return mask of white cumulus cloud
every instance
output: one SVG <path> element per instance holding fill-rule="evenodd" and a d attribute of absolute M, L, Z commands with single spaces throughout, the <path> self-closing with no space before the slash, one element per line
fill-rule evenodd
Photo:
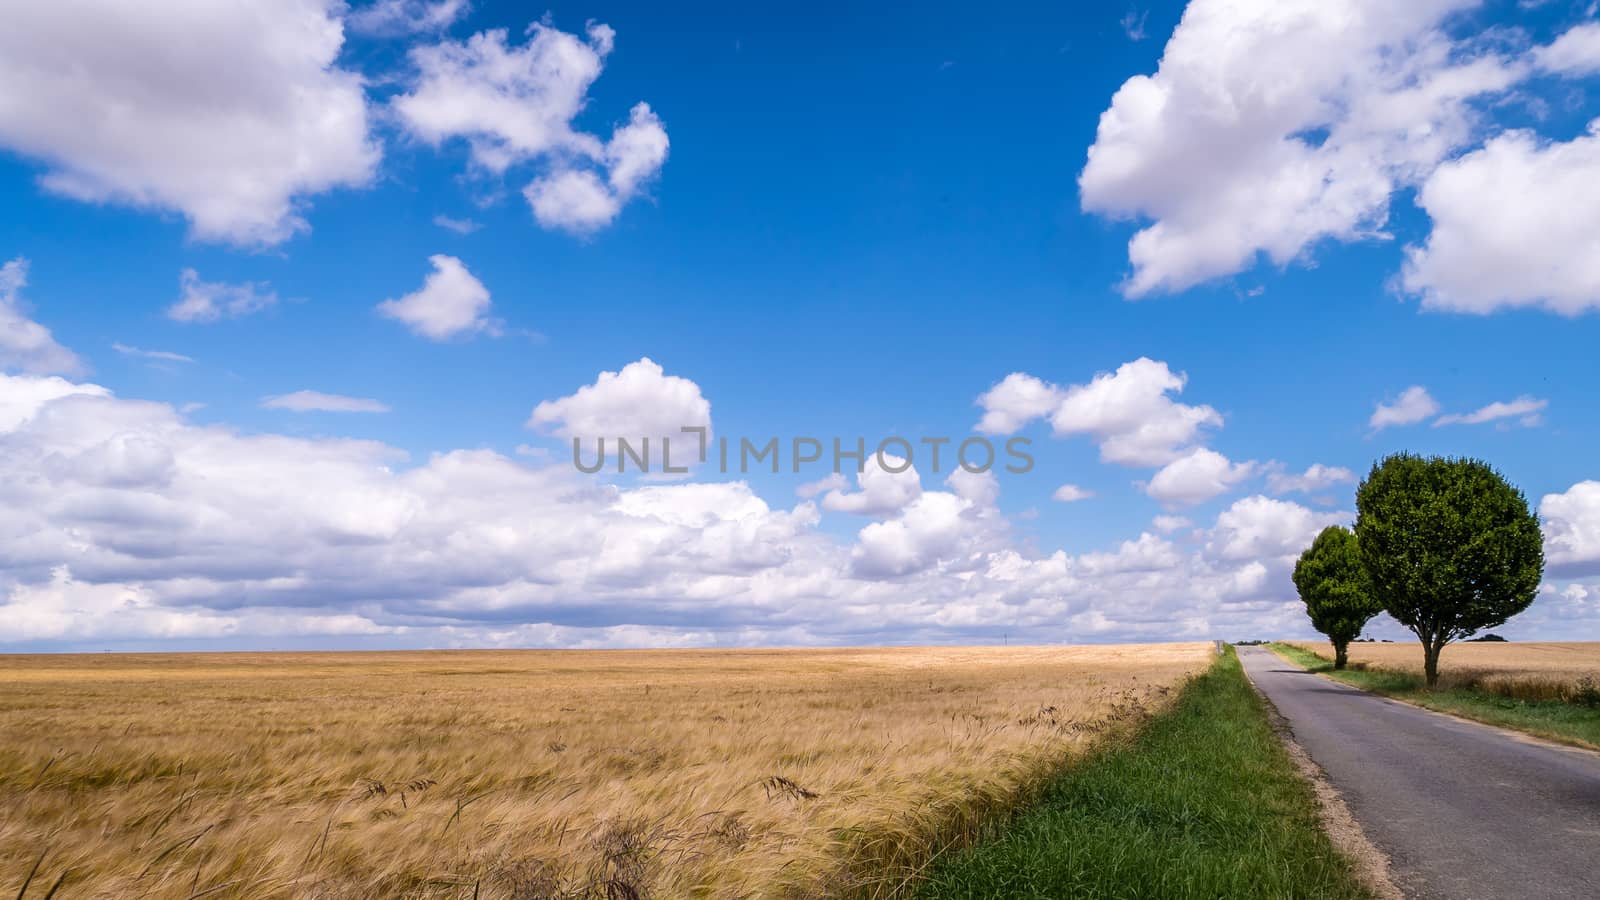
<path fill-rule="evenodd" d="M 1198 448 L 1164 466 L 1150 480 L 1144 489 L 1148 495 L 1165 505 L 1171 507 L 1195 505 L 1225 493 L 1255 474 L 1258 466 L 1253 462 L 1234 463 L 1218 452 L 1205 448 Z"/>
<path fill-rule="evenodd" d="M 1208 536 L 1206 552 L 1217 559 L 1234 561 L 1247 560 L 1274 561 L 1290 565 L 1324 527 L 1336 524 L 1348 524 L 1354 519 L 1350 512 L 1317 512 L 1293 502 L 1256 495 L 1239 500 L 1218 516 L 1216 525 Z"/>
<path fill-rule="evenodd" d="M 885 454 L 881 461 L 875 456 L 867 459 L 857 477 L 858 490 L 852 492 L 843 487 L 835 488 L 822 497 L 821 506 L 827 510 L 874 516 L 882 516 L 899 511 L 922 495 L 922 488 L 918 471 L 906 459 Z"/>
<path fill-rule="evenodd" d="M 1502 57 L 1449 34 L 1442 23 L 1453 13 L 1475 5 L 1475 0 L 1347 0 L 1191 0 L 1154 73 L 1127 79 L 1103 114 L 1079 182 L 1085 211 L 1149 222 L 1128 244 L 1132 273 L 1122 288 L 1130 297 L 1175 290 L 1251 268 L 1262 257 L 1281 267 L 1303 259 L 1320 240 L 1350 241 L 1383 236 L 1391 194 L 1426 177 L 1433 167 L 1475 138 L 1474 100 L 1506 91 L 1530 71 L 1526 61 Z"/>
<path fill-rule="evenodd" d="M 541 161 L 547 170 L 527 184 L 523 192 L 539 224 L 585 234 L 612 222 L 620 211 L 663 166 L 670 142 L 659 118 L 646 102 L 633 105 L 627 122 L 617 127 L 607 141 L 574 128 L 573 121 L 586 105 L 589 88 L 601 73 L 614 44 L 615 32 L 604 24 L 590 23 L 583 38 L 536 22 L 522 45 L 511 44 L 504 29 L 481 32 L 462 42 L 449 41 L 411 49 L 410 58 L 418 73 L 410 89 L 392 102 L 406 130 L 435 147 L 455 138 L 465 139 L 474 162 L 490 172 L 503 173 L 515 164 Z"/>
<path fill-rule="evenodd" d="M 48 191 L 90 202 L 109 202 L 181 213 L 198 239 L 249 245 L 274 245 L 309 227 L 302 214 L 306 199 L 334 188 L 368 184 L 381 157 L 377 143 L 369 137 L 367 104 L 361 77 L 337 64 L 343 41 L 342 4 L 333 0 L 245 0 L 227 5 L 190 0 L 145 4 L 100 0 L 13 4 L 0 31 L 0 83 L 6 86 L 0 108 L 0 144 L 45 164 L 41 183 Z"/>
<path fill-rule="evenodd" d="M 1570 316 L 1600 309 L 1600 120 L 1594 121 L 1587 134 L 1566 142 L 1544 142 L 1529 131 L 1512 131 L 1490 140 L 1483 148 L 1440 166 L 1423 184 L 1418 202 L 1433 220 L 1432 230 L 1423 244 L 1409 249 L 1401 279 L 1404 289 L 1420 296 L 1423 309 L 1481 315 L 1508 308 L 1535 307 Z"/>
<path fill-rule="evenodd" d="M 396 299 L 385 300 L 376 307 L 380 314 L 401 322 L 415 334 L 437 342 L 480 332 L 495 333 L 499 326 L 487 316 L 492 302 L 489 291 L 467 268 L 459 258 L 442 254 L 436 254 L 428 257 L 434 271 L 427 275 L 421 289 Z"/>
<path fill-rule="evenodd" d="M 1073 484 L 1062 484 L 1052 494 L 1052 499 L 1058 502 L 1067 503 L 1077 502 L 1089 499 L 1095 496 L 1094 492 Z"/>
<path fill-rule="evenodd" d="M 977 427 L 978 431 L 988 434 L 1011 434 L 1025 426 L 1029 421 L 1046 416 L 1056 408 L 1061 399 L 1061 389 L 1025 373 L 1018 372 L 1010 374 L 978 399 L 977 402 L 985 411 Z"/>
<path fill-rule="evenodd" d="M 1403 391 L 1394 401 L 1378 403 L 1368 423 L 1373 430 L 1380 430 L 1388 427 L 1415 424 L 1435 415 L 1439 412 L 1440 406 L 1423 386 L 1412 386 Z"/>
<path fill-rule="evenodd" d="M 984 508 L 955 493 L 930 491 L 922 493 L 892 518 L 865 526 L 859 533 L 851 555 L 852 571 L 862 578 L 896 578 L 926 571 L 933 567 L 958 565 L 967 560 L 984 542 Z"/>
<path fill-rule="evenodd" d="M 1213 407 L 1181 404 L 1170 396 L 1183 392 L 1188 377 L 1172 371 L 1165 362 L 1142 358 L 1120 365 L 1115 372 L 1097 374 L 1089 383 L 1060 387 L 1022 373 L 1013 373 L 977 400 L 985 410 L 977 430 L 993 434 L 1012 433 L 1034 418 L 1047 417 L 1056 436 L 1084 434 L 1097 441 L 1102 460 L 1132 466 L 1161 466 L 1183 455 L 1200 438 L 1203 427 L 1221 427 L 1223 419 Z"/>
<path fill-rule="evenodd" d="M 538 403 L 527 421 L 527 427 L 545 430 L 563 437 L 579 440 L 588 455 L 602 438 L 608 455 L 616 453 L 616 439 L 624 438 L 637 449 L 646 438 L 659 450 L 663 437 L 679 448 L 672 451 L 672 466 L 677 467 L 698 459 L 699 435 L 681 431 L 685 428 L 706 428 L 706 440 L 710 442 L 711 406 L 694 380 L 666 374 L 662 366 L 646 356 L 623 367 L 619 372 L 602 371 L 594 383 L 581 387 L 571 395 Z M 653 464 L 659 466 L 659 454 Z"/>
<path fill-rule="evenodd" d="M 21 292 L 27 284 L 29 265 L 28 259 L 18 257 L 0 265 L 0 370 L 8 369 L 36 374 L 81 374 L 86 368 L 77 355 L 57 342 L 49 329 L 28 317 L 23 310 Z"/>
<path fill-rule="evenodd" d="M 655 176 L 665 162 L 669 145 L 667 134 L 657 115 L 644 103 L 639 103 L 631 110 L 629 123 L 618 129 L 604 148 L 600 161 L 604 168 L 604 178 L 594 170 L 563 167 L 530 183 L 524 192 L 537 221 L 546 228 L 559 228 L 578 233 L 587 233 L 610 224 L 643 184 Z"/>
<path fill-rule="evenodd" d="M 1600 481 L 1587 480 L 1575 484 L 1563 493 L 1546 495 L 1541 499 L 1538 510 L 1544 534 L 1547 561 L 1553 571 L 1574 575 L 1600 575 Z"/>

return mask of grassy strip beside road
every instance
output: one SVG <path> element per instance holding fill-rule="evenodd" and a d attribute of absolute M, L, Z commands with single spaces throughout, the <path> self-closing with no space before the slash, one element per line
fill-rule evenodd
<path fill-rule="evenodd" d="M 1462 688 L 1427 690 L 1421 676 L 1386 669 L 1352 668 L 1334 671 L 1332 660 L 1306 649 L 1282 643 L 1273 643 L 1268 646 L 1281 656 L 1314 672 L 1330 676 L 1358 688 L 1427 708 L 1579 746 L 1600 750 L 1600 710 L 1557 700 L 1531 701 Z"/>
<path fill-rule="evenodd" d="M 1263 702 L 1246 680 L 1231 648 L 1207 673 L 1192 680 L 1171 710 L 1155 718 L 1136 737 L 1100 752 L 1047 787 L 1038 804 L 1018 814 L 987 841 L 935 862 L 919 894 L 928 898 L 1027 897 L 1271 897 L 1348 898 L 1368 896 L 1322 830 L 1312 789 L 1297 773 L 1267 719 Z"/>

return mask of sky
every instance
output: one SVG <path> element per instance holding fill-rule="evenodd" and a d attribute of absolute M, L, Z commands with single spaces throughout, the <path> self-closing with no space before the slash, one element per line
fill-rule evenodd
<path fill-rule="evenodd" d="M 1523 491 L 1545 530 L 1547 567 L 1538 600 L 1496 632 L 1515 639 L 1600 639 L 1600 366 L 1600 11 L 1592 0 L 1377 0 L 944 6 L 550 5 L 438 0 L 173 2 L 138 8 L 105 0 L 64 0 L 12 12 L 0 43 L 0 651 L 1109 642 L 1312 636 L 1288 573 L 1320 528 L 1353 521 L 1355 486 L 1377 459 L 1397 451 L 1485 458 Z M 671 441 L 675 473 L 618 460 L 616 439 Z M 819 459 L 796 462 L 796 439 L 815 439 Z M 741 444 L 779 453 L 741 467 Z M 1406 639 L 1385 616 L 1368 633 Z"/>

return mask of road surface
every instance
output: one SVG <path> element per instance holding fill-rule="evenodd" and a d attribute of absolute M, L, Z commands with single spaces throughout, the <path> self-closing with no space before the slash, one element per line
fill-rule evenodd
<path fill-rule="evenodd" d="M 1260 647 L 1242 647 L 1237 651 L 1249 677 L 1287 720 L 1297 740 L 1326 773 L 1373 844 L 1388 854 L 1396 883 L 1407 897 L 1482 900 L 1497 898 L 1600 898 L 1600 754 L 1551 746 L 1372 695 L 1310 673 Z"/>

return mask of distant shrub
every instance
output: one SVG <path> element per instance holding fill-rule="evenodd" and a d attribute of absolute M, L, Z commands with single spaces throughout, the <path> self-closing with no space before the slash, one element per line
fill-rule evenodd
<path fill-rule="evenodd" d="M 1600 684 L 1592 677 L 1586 677 L 1579 680 L 1571 702 L 1591 708 L 1600 708 Z"/>

